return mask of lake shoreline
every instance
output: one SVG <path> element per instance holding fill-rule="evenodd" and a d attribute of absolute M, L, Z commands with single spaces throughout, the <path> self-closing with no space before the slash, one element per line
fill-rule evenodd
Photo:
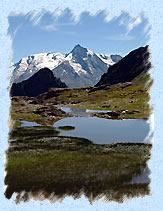
<path fill-rule="evenodd" d="M 13 140 L 15 141 L 9 141 L 9 149 L 8 149 L 10 153 L 15 152 L 20 153 L 24 153 L 28 152 L 31 153 L 35 153 L 37 150 L 37 153 L 42 153 L 47 151 L 45 150 L 59 152 L 67 150 L 70 152 L 80 152 L 84 153 L 86 152 L 98 154 L 100 153 L 104 154 L 116 152 L 117 153 L 135 153 L 139 151 L 139 153 L 147 154 L 145 155 L 150 155 L 149 152 L 153 144 L 149 143 L 139 143 L 125 142 L 121 142 L 105 144 L 96 144 L 89 140 L 85 138 L 76 137 L 59 135 L 60 134 L 56 134 L 56 131 L 52 129 L 48 129 L 47 128 L 46 133 L 42 133 L 42 129 L 38 129 L 41 128 L 36 126 L 32 128 L 31 127 L 19 128 L 19 137 L 15 135 L 15 136 L 11 134 L 11 140 L 15 139 Z M 52 131 L 52 134 L 50 134 L 50 130 Z M 21 134 L 23 135 L 24 133 L 24 138 Z M 32 131 L 33 129 L 34 133 Z"/>
<path fill-rule="evenodd" d="M 88 109 L 86 108 L 74 106 L 71 103 L 71 106 L 63 104 L 53 105 L 53 103 L 42 104 L 37 102 L 38 103 L 34 103 L 36 99 L 23 99 L 19 97 L 18 96 L 17 102 L 13 102 L 15 101 L 11 99 L 10 118 L 10 119 L 14 121 L 18 120 L 22 120 L 34 122 L 44 125 L 52 125 L 56 122 L 64 118 L 69 117 L 76 116 L 80 116 L 79 114 L 67 113 L 61 110 L 60 107 L 80 109 Z M 94 116 L 101 118 L 110 119 L 115 119 L 119 120 L 128 119 L 142 119 L 146 120 L 150 117 L 145 117 L 137 110 L 115 110 L 117 111 L 103 112 L 89 112 L 89 115 L 93 117 Z M 93 111 L 94 110 L 101 110 L 98 108 L 94 109 L 90 109 Z"/>

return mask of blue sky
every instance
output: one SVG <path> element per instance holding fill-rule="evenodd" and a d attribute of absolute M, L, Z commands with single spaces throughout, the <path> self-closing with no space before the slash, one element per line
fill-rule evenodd
<path fill-rule="evenodd" d="M 32 11 L 26 14 L 22 14 L 13 12 L 9 15 L 8 19 L 9 23 L 8 34 L 12 39 L 13 56 L 12 61 L 17 63 L 22 58 L 32 54 L 44 52 L 56 52 L 67 53 L 71 51 L 76 44 L 79 44 L 97 53 L 116 54 L 125 55 L 132 50 L 138 47 L 146 45 L 149 39 L 150 26 L 147 20 L 142 13 L 136 17 L 131 17 L 129 13 L 123 12 L 118 16 L 111 19 L 109 17 L 109 13 L 105 10 L 100 11 L 94 15 L 93 15 L 86 11 L 82 13 L 77 17 L 73 14 L 71 10 L 68 8 L 64 10 L 57 9 L 52 13 L 42 10 L 43 11 Z"/>

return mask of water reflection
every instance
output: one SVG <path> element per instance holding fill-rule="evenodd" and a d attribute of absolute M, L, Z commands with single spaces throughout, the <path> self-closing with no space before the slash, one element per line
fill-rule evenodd
<path fill-rule="evenodd" d="M 114 120 L 107 119 L 94 117 L 93 117 L 68 117 L 70 118 L 65 118 L 59 121 L 54 124 L 54 127 L 67 126 L 65 125 L 74 126 L 76 130 L 70 131 L 61 131 L 60 135 L 67 136 L 81 137 L 86 138 L 92 141 L 93 143 L 98 144 L 106 144 L 118 142 L 123 142 L 150 143 L 150 139 L 148 137 L 147 139 L 150 129 L 150 125 L 148 121 L 147 120 L 137 119 Z"/>
<path fill-rule="evenodd" d="M 33 127 L 36 126 L 40 126 L 42 125 L 34 122 L 24 121 L 20 121 L 21 125 L 21 127 L 31 127 L 29 126 Z"/>
<path fill-rule="evenodd" d="M 133 177 L 131 181 L 132 184 L 146 184 L 144 183 L 149 184 L 151 180 L 150 180 L 149 176 L 151 173 L 150 169 L 147 167 L 146 168 L 142 168 L 141 170 L 141 174 Z"/>
<path fill-rule="evenodd" d="M 150 152 L 151 146 L 146 144 L 126 144 L 104 145 L 97 145 L 85 139 L 70 137 L 65 137 L 59 136 L 58 132 L 52 127 L 43 126 L 27 127 L 23 127 L 15 128 L 10 134 L 10 138 L 16 140 L 9 143 L 9 148 L 7 152 L 7 159 L 5 183 L 7 187 L 5 194 L 9 200 L 15 192 L 17 196 L 17 202 L 27 201 L 33 198 L 40 200 L 40 198 L 45 199 L 49 199 L 51 202 L 62 199 L 68 196 L 79 198 L 84 195 L 92 202 L 104 197 L 105 201 L 113 201 L 122 202 L 127 199 L 134 197 L 144 196 L 150 194 L 149 179 L 150 172 L 147 165 L 147 162 L 150 156 Z"/>
<path fill-rule="evenodd" d="M 74 115 L 81 116 L 85 116 L 83 117 L 88 116 L 92 115 L 89 113 L 95 113 L 93 112 L 99 113 L 103 112 L 104 113 L 112 112 L 109 110 L 98 110 L 84 109 L 78 108 L 64 107 L 59 107 L 59 108 L 67 113 L 70 113 Z"/>

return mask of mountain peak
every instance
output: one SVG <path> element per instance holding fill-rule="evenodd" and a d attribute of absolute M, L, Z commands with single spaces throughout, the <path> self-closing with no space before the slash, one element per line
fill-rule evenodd
<path fill-rule="evenodd" d="M 72 56 L 75 57 L 83 57 L 83 58 L 87 57 L 87 52 L 88 52 L 87 48 L 82 47 L 80 44 L 77 44 L 70 53 L 72 53 Z"/>
<path fill-rule="evenodd" d="M 78 44 L 74 46 L 76 47 L 74 48 L 84 48 L 79 44 Z"/>
<path fill-rule="evenodd" d="M 78 48 L 76 49 L 80 48 L 78 49 L 83 48 L 81 49 L 85 48 L 80 45 L 80 44 L 78 44 L 74 46 L 74 49 Z"/>
<path fill-rule="evenodd" d="M 44 53 L 34 54 L 22 59 L 19 63 L 15 63 L 12 68 L 11 80 L 10 84 L 14 83 L 18 83 L 28 79 L 41 69 L 46 67 L 50 69 L 56 77 L 61 79 L 64 82 L 70 87 L 77 87 L 96 84 L 99 80 L 102 74 L 106 72 L 109 66 L 115 63 L 109 56 L 111 55 L 97 54 L 90 50 L 84 47 L 77 43 L 72 50 L 72 51 L 67 54 L 57 53 Z"/>
<path fill-rule="evenodd" d="M 78 53 L 80 51 L 86 51 L 87 53 L 87 48 L 82 47 L 80 44 L 77 44 L 77 46 L 76 44 L 71 52 L 72 53 L 73 52 L 77 52 Z"/>

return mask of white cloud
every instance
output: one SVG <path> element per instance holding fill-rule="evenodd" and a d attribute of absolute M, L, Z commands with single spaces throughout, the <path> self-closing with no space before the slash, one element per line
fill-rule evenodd
<path fill-rule="evenodd" d="M 43 30 L 48 31 L 57 31 L 58 29 L 56 25 L 54 24 L 48 24 L 50 25 L 46 25 L 39 27 Z"/>
<path fill-rule="evenodd" d="M 69 26 L 77 24 L 75 22 L 71 22 L 69 23 L 54 23 L 46 25 L 41 26 L 39 27 L 43 30 L 50 31 L 58 31 L 61 25 L 62 26 Z M 73 35 L 75 33 L 73 32 L 72 32 Z M 67 33 L 71 33 L 70 31 Z"/>
<path fill-rule="evenodd" d="M 39 11 L 35 11 L 35 10 L 30 12 L 26 14 L 25 14 L 21 12 L 16 12 L 14 11 L 9 14 L 9 16 L 13 17 L 16 16 L 14 17 L 19 16 L 25 16 L 25 19 L 28 19 L 29 18 L 33 25 L 37 25 L 39 24 L 42 17 L 45 13 L 45 11 L 43 10 Z"/>
<path fill-rule="evenodd" d="M 61 25 L 57 24 L 50 24 L 48 25 L 40 26 L 41 29 L 47 31 L 59 31 L 59 26 Z M 62 33 L 73 36 L 77 36 L 79 34 L 77 32 L 73 31 L 66 31 L 62 30 Z"/>
<path fill-rule="evenodd" d="M 63 10 L 59 8 L 55 10 L 53 14 L 53 15 L 57 16 L 61 16 L 62 15 L 64 10 Z"/>
<path fill-rule="evenodd" d="M 124 17 L 120 20 L 119 25 L 125 25 L 127 27 L 129 26 L 127 25 L 133 21 L 134 20 L 130 17 L 126 17 L 128 16 Z"/>
<path fill-rule="evenodd" d="M 124 18 L 120 20 L 119 24 L 121 25 L 125 25 L 127 29 L 127 33 L 128 33 L 133 30 L 134 27 L 138 25 L 142 22 L 142 20 L 141 16 L 136 17 L 138 18 L 128 17 L 127 16 L 125 17 Z"/>
<path fill-rule="evenodd" d="M 98 15 L 100 12 L 104 12 L 103 13 L 105 16 L 104 20 L 107 24 L 111 19 L 110 13 L 108 9 L 104 9 L 106 10 L 100 10 L 98 11 L 94 14 L 92 15 L 94 16 Z"/>
<path fill-rule="evenodd" d="M 30 18 L 30 19 L 33 23 L 32 24 L 36 26 L 36 25 L 40 25 L 39 26 L 42 30 L 51 31 L 55 31 L 59 30 L 59 26 L 64 26 L 73 25 L 77 23 L 75 20 L 75 16 L 72 18 L 74 18 L 71 22 L 59 23 L 57 22 L 57 18 L 64 15 L 65 11 L 65 10 L 60 9 L 56 9 L 54 12 L 50 13 L 51 15 L 54 19 L 53 18 L 53 23 L 45 25 L 41 25 L 40 22 L 40 21 L 43 16 L 47 11 L 43 10 L 40 12 L 34 11 L 29 14 Z"/>
<path fill-rule="evenodd" d="M 29 13 L 30 19 L 31 20 L 33 25 L 35 26 L 39 24 L 42 17 L 45 13 L 45 11 L 43 10 L 41 11 L 33 11 Z"/>
<path fill-rule="evenodd" d="M 135 26 L 139 25 L 142 21 L 141 17 L 139 15 L 135 20 L 129 23 L 127 27 L 128 28 L 128 32 L 130 32 Z"/>

